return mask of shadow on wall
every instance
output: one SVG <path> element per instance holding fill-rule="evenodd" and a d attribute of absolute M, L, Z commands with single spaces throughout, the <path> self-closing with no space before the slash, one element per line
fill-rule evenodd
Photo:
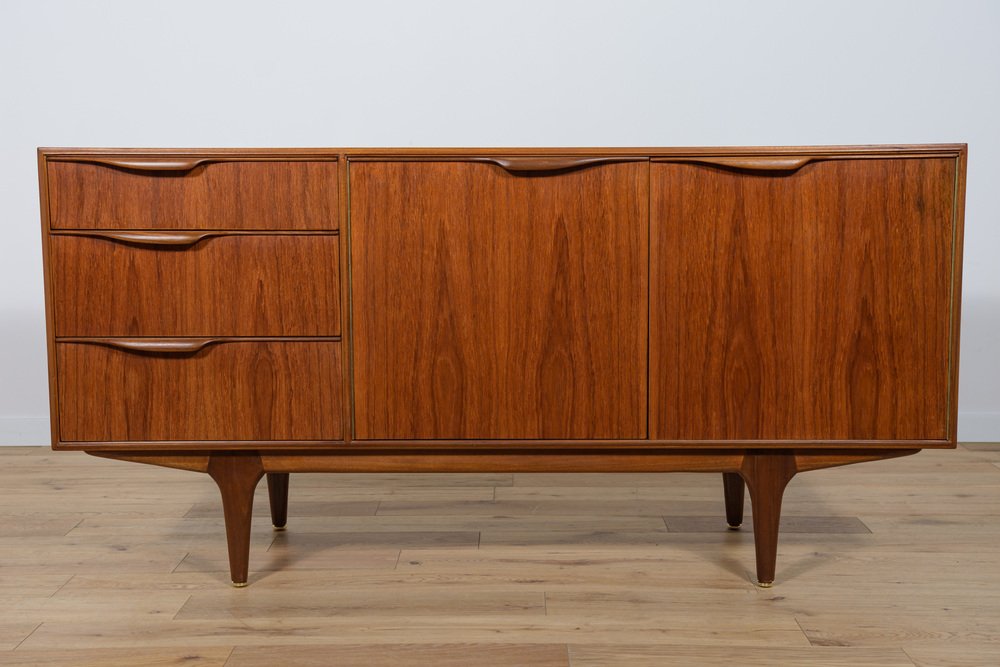
<path fill-rule="evenodd" d="M 44 309 L 13 309 L 0 312 L 0 445 L 50 445 L 48 407 L 48 389 Z"/>
<path fill-rule="evenodd" d="M 0 445 L 49 445 L 48 392 L 44 309 L 9 309 L 0 314 Z M 960 382 L 959 440 L 1000 442 L 1000 297 L 992 295 L 968 295 L 963 299 Z"/>

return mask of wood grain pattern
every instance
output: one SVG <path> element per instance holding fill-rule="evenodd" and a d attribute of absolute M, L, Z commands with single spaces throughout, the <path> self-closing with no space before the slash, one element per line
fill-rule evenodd
<path fill-rule="evenodd" d="M 54 234 L 51 241 L 56 336 L 334 336 L 340 333 L 339 237 L 335 235 L 233 235 L 208 238 L 191 247 L 173 250 L 138 247 L 109 240 Z"/>
<path fill-rule="evenodd" d="M 809 164 L 789 176 L 766 176 L 692 165 L 651 164 L 651 291 L 654 304 L 650 344 L 650 434 L 655 439 L 948 439 L 949 323 L 956 162 L 954 158 L 837 160 Z"/>
<path fill-rule="evenodd" d="M 645 438 L 645 405 L 647 286 L 647 163 L 608 164 L 555 175 L 517 176 L 491 165 L 462 162 L 367 162 L 351 165 L 351 235 L 356 439 L 493 438 Z"/>
<path fill-rule="evenodd" d="M 332 160 L 296 161 L 223 161 L 200 164 L 184 171 L 157 171 L 133 170 L 86 162 L 52 160 L 48 162 L 49 200 L 49 221 L 52 228 L 189 229 L 215 229 L 260 230 L 291 229 L 331 230 L 338 229 L 337 162 Z"/>
<path fill-rule="evenodd" d="M 80 343 L 57 343 L 61 438 L 66 441 L 283 440 L 339 440 L 342 436 L 341 418 L 340 347 L 337 342 L 254 342 L 231 342 L 210 346 L 195 354 L 183 357 L 136 354 L 103 346 Z"/>

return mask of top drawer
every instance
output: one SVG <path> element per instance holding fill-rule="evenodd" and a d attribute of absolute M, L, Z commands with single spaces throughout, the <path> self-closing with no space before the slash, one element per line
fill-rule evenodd
<path fill-rule="evenodd" d="M 77 161 L 53 159 L 47 163 L 50 226 L 54 229 L 201 229 L 224 230 L 332 230 L 338 228 L 338 185 L 336 161 L 223 160 L 180 157 L 134 158 L 109 156 Z"/>

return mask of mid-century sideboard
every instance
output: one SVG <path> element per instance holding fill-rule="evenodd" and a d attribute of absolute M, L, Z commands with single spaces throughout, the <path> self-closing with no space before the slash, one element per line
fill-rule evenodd
<path fill-rule="evenodd" d="M 766 587 L 774 581 L 780 508 L 785 485 L 798 472 L 955 446 L 966 148 L 965 144 L 773 148 L 339 149 L 39 149 L 39 162 L 53 448 L 208 473 L 221 489 L 233 583 L 246 585 L 253 492 L 266 475 L 275 527 L 286 524 L 289 472 L 696 471 L 722 473 L 728 524 L 740 526 L 745 484 L 752 500 L 758 583 Z"/>

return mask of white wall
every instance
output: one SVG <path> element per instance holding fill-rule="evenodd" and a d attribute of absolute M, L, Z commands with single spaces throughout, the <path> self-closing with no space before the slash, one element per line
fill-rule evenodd
<path fill-rule="evenodd" d="M 970 143 L 960 398 L 960 438 L 1000 440 L 1000 270 L 997 263 L 1000 238 L 1000 2 L 839 0 L 832 2 L 585 1 L 315 2 L 0 0 L 0 443 L 43 444 L 48 438 L 43 304 L 35 156 L 36 146 L 366 146 L 755 145 L 950 142 Z"/>

